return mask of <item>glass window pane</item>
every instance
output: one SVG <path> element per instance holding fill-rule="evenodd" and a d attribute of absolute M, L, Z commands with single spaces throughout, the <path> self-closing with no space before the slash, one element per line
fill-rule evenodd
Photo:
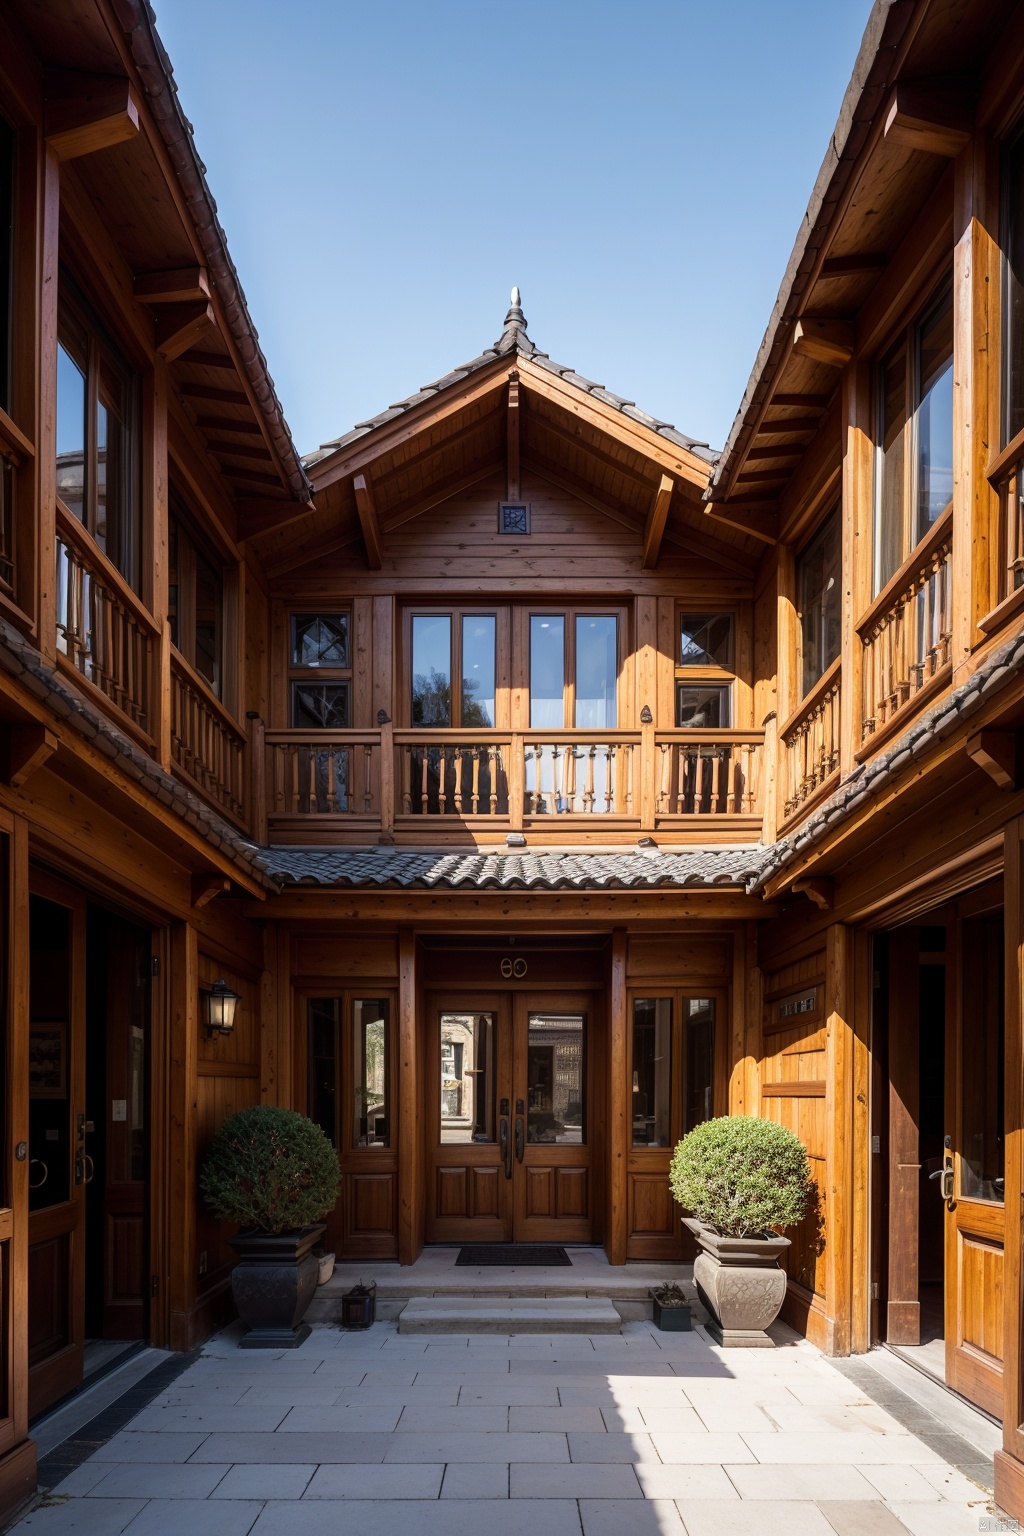
<path fill-rule="evenodd" d="M 337 998 L 310 999 L 308 1007 L 309 1116 L 323 1131 L 334 1146 L 338 1147 L 337 1106 L 337 1043 L 341 1001 Z"/>
<path fill-rule="evenodd" d="M 306 667 L 334 667 L 344 669 L 349 667 L 349 614 L 294 615 L 292 621 L 292 665 Z"/>
<path fill-rule="evenodd" d="M 1006 355 L 1004 444 L 1013 438 L 1024 426 L 1024 134 L 1020 134 L 1006 155 L 1003 168 L 1004 172 L 1006 228 L 1002 243 L 1006 262 Z"/>
<path fill-rule="evenodd" d="M 84 490 L 86 423 L 86 383 L 84 358 L 80 364 L 63 342 L 58 342 L 57 370 L 57 493 L 69 511 L 81 521 L 84 516 Z"/>
<path fill-rule="evenodd" d="M 839 654 L 841 641 L 841 526 L 839 509 L 835 508 L 800 559 L 798 565 L 798 589 L 802 637 L 802 691 L 806 695 Z"/>
<path fill-rule="evenodd" d="M 13 212 L 14 196 L 14 134 L 9 124 L 0 117 L 0 407 L 9 411 L 11 406 L 10 389 L 12 300 Z"/>
<path fill-rule="evenodd" d="M 292 727 L 336 730 L 349 728 L 349 684 L 345 682 L 329 684 L 292 682 Z"/>
<path fill-rule="evenodd" d="M 564 686 L 565 678 L 565 616 L 553 614 L 534 614 L 530 620 L 530 724 L 532 728 L 561 730 L 565 727 Z"/>
<path fill-rule="evenodd" d="M 1003 986 L 1003 920 L 1001 914 L 966 920 L 963 926 L 962 1124 L 961 1129 L 960 1194 L 963 1198 L 1004 1201 L 1004 1009 Z"/>
<path fill-rule="evenodd" d="M 733 624 L 732 616 L 727 614 L 704 614 L 683 613 L 680 622 L 680 645 L 679 664 L 683 666 L 716 666 L 729 671 L 733 667 L 732 650 Z"/>
<path fill-rule="evenodd" d="M 495 1122 L 495 1036 L 496 1026 L 494 1013 L 467 1013 L 463 1014 L 442 1014 L 440 1022 L 440 1139 L 442 1143 L 494 1143 L 496 1139 Z"/>
<path fill-rule="evenodd" d="M 387 1031 L 388 1006 L 386 1000 L 358 1000 L 353 1002 L 352 1059 L 353 1113 L 351 1146 L 356 1147 L 389 1146 Z"/>
<path fill-rule="evenodd" d="M 685 1050 L 684 1135 L 698 1124 L 713 1117 L 714 1109 L 713 1077 L 716 1000 L 704 998 L 686 998 L 684 1003 Z"/>
<path fill-rule="evenodd" d="M 728 727 L 730 723 L 730 690 L 727 685 L 691 686 L 679 684 L 677 688 L 677 727 L 692 729 L 714 729 Z"/>
<path fill-rule="evenodd" d="M 221 683 L 221 619 L 223 596 L 222 574 L 196 550 L 195 561 L 195 668 L 210 685 L 219 698 Z"/>
<path fill-rule="evenodd" d="M 669 998 L 635 1000 L 633 1011 L 632 1141 L 634 1146 L 671 1146 L 671 1056 L 672 1002 Z"/>
<path fill-rule="evenodd" d="M 530 1014 L 528 1022 L 527 1074 L 527 1142 L 583 1145 L 586 1139 L 585 1114 L 585 1018 L 581 1014 L 551 1015 Z"/>
<path fill-rule="evenodd" d="M 879 368 L 879 440 L 876 475 L 874 577 L 874 592 L 878 593 L 899 567 L 904 557 L 903 513 L 905 433 L 906 350 L 902 348 Z"/>
<path fill-rule="evenodd" d="M 951 502 L 953 482 L 953 397 L 952 376 L 953 331 L 952 300 L 950 295 L 923 324 L 918 332 L 918 375 L 919 403 L 917 415 L 917 496 L 918 500 L 917 539 L 923 538 L 931 525 Z"/>
<path fill-rule="evenodd" d="M 176 518 L 172 516 L 169 522 L 169 567 L 168 612 L 172 643 L 177 649 L 182 650 L 182 640 L 179 619 L 179 591 L 180 553 L 179 526 Z"/>
<path fill-rule="evenodd" d="M 494 615 L 465 615 L 462 620 L 462 668 L 461 725 L 493 728 L 495 721 L 495 651 L 496 621 Z"/>
<path fill-rule="evenodd" d="M 609 615 L 578 615 L 576 619 L 576 634 L 575 725 L 577 729 L 615 729 L 617 722 L 617 618 Z"/>
<path fill-rule="evenodd" d="M 413 726 L 444 727 L 451 725 L 451 617 L 447 615 L 414 615 L 412 619 L 412 722 Z"/>

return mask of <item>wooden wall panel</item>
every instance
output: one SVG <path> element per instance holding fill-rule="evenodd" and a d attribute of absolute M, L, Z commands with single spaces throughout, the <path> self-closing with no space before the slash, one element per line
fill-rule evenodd
<path fill-rule="evenodd" d="M 681 984 L 691 978 L 726 984 L 731 980 L 732 941 L 730 936 L 719 933 L 704 935 L 675 931 L 659 935 L 629 935 L 627 958 L 627 977 L 631 984 L 642 984 L 642 978 L 677 979 Z"/>
<path fill-rule="evenodd" d="M 347 934 L 314 934 L 296 934 L 293 946 L 292 976 L 305 980 L 322 977 L 338 988 L 363 979 L 394 982 L 398 974 L 397 943 L 395 934 L 360 934 L 358 938 Z"/>

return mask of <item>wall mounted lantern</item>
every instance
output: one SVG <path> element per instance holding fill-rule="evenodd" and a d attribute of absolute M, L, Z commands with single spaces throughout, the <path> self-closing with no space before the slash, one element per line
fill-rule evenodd
<path fill-rule="evenodd" d="M 204 1023 L 209 1034 L 231 1035 L 233 1031 L 237 1006 L 241 999 L 240 995 L 230 989 L 225 981 L 221 979 L 214 983 L 210 989 L 201 991 L 204 1014 Z"/>

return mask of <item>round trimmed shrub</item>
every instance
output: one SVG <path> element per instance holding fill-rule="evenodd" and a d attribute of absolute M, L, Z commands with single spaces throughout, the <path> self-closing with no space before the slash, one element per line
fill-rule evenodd
<path fill-rule="evenodd" d="M 742 1116 L 727 1116 L 701 1123 L 678 1143 L 671 1159 L 669 1178 L 673 1196 L 684 1209 L 723 1236 L 765 1236 L 771 1229 L 796 1225 L 805 1214 L 815 1191 L 804 1145 L 792 1131 L 772 1121 Z"/>
<path fill-rule="evenodd" d="M 295 1111 L 266 1104 L 241 1110 L 224 1121 L 214 1137 L 200 1176 L 200 1189 L 214 1216 L 270 1235 L 298 1229 L 319 1221 L 336 1203 L 339 1187 L 339 1167 L 336 1152 L 318 1125 Z"/>

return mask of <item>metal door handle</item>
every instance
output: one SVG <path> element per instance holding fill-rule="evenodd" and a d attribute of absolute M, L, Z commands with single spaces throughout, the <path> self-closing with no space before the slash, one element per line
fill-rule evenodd
<path fill-rule="evenodd" d="M 524 1128 L 524 1120 L 521 1116 L 517 1116 L 515 1122 L 515 1151 L 518 1162 L 522 1164 L 524 1156 L 524 1145 L 525 1141 Z"/>
<path fill-rule="evenodd" d="M 91 1183 L 95 1175 L 94 1161 L 91 1155 L 87 1153 L 83 1153 L 83 1182 L 87 1184 Z M 86 1173 L 84 1165 L 88 1163 L 88 1169 Z"/>
<path fill-rule="evenodd" d="M 501 1117 L 499 1124 L 499 1145 L 506 1179 L 510 1179 L 512 1175 L 512 1156 L 508 1122 L 507 1118 Z"/>
<path fill-rule="evenodd" d="M 38 1158 L 32 1158 L 28 1161 L 30 1169 L 34 1164 L 40 1166 L 43 1170 L 43 1174 L 41 1179 L 34 1183 L 29 1179 L 29 1189 L 39 1189 L 43 1187 L 47 1181 L 49 1172 L 47 1164 L 42 1160 Z"/>
<path fill-rule="evenodd" d="M 954 1169 L 949 1166 L 945 1166 L 932 1172 L 929 1176 L 929 1181 L 940 1180 L 940 1195 L 943 1201 L 950 1202 L 954 1197 Z"/>

